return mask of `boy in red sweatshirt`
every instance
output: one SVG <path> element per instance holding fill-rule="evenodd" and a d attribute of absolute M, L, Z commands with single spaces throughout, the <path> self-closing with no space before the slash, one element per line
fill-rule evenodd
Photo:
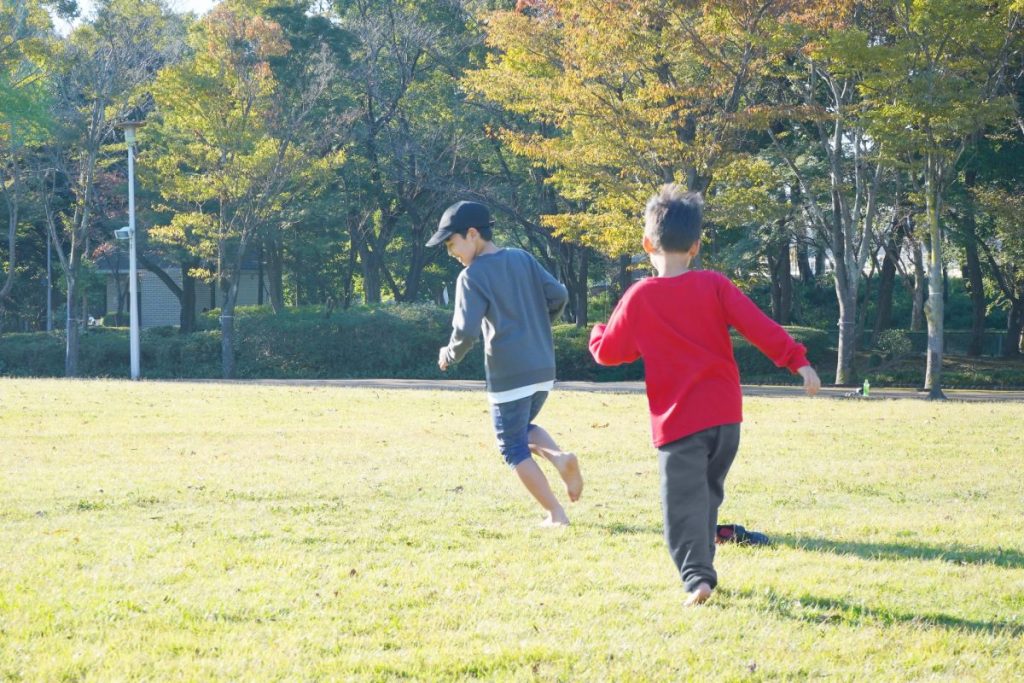
<path fill-rule="evenodd" d="M 654 445 L 658 448 L 666 541 L 688 593 L 687 606 L 705 603 L 718 583 L 713 563 L 718 510 L 724 498 L 724 482 L 737 451 L 742 417 L 742 399 L 738 368 L 734 359 L 729 328 L 734 328 L 779 366 L 802 375 L 806 392 L 813 396 L 820 388 L 820 380 L 806 358 L 806 349 L 766 315 L 726 277 L 716 272 L 689 269 L 700 248 L 703 203 L 700 196 L 669 184 L 652 197 L 646 206 L 643 245 L 657 274 L 629 288 L 605 324 L 595 325 L 588 345 L 595 360 L 602 365 L 617 365 L 643 358 Z"/>

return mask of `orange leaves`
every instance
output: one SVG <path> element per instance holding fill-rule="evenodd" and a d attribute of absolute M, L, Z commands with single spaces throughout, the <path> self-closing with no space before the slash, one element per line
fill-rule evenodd
<path fill-rule="evenodd" d="M 218 54 L 224 61 L 232 64 L 236 70 L 255 70 L 262 76 L 270 76 L 268 58 L 285 55 L 291 49 L 278 23 L 256 16 L 248 16 L 234 10 L 225 3 L 220 3 L 203 20 L 207 36 L 207 49 L 212 53 Z"/>
<path fill-rule="evenodd" d="M 781 21 L 817 31 L 826 32 L 848 28 L 852 19 L 855 2 L 851 0 L 791 0 L 787 2 L 774 3 L 781 6 L 782 11 L 778 15 Z"/>

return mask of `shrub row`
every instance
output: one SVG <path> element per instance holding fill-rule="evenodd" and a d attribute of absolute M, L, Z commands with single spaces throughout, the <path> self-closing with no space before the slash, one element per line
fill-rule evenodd
<path fill-rule="evenodd" d="M 236 311 L 236 377 L 241 378 L 422 378 L 483 379 L 482 350 L 478 344 L 462 363 L 442 374 L 436 366 L 437 350 L 446 341 L 450 331 L 450 311 L 427 305 L 391 305 L 373 308 L 356 308 L 327 314 L 319 309 L 290 309 L 276 316 L 264 308 L 244 308 Z M 202 317 L 199 332 L 180 336 L 174 328 L 154 328 L 142 331 L 140 351 L 144 378 L 216 378 L 221 376 L 220 335 L 215 311 Z M 57 335 L 31 333 L 0 335 L 0 374 L 11 376 L 62 376 L 64 372 L 64 337 Z M 566 380 L 615 381 L 643 379 L 642 363 L 605 369 L 593 362 L 588 350 L 589 329 L 557 324 L 554 332 L 559 379 Z M 88 329 L 81 337 L 79 372 L 81 376 L 127 377 L 129 361 L 127 329 L 102 327 Z M 735 354 L 745 381 L 786 381 L 789 376 L 742 339 L 736 339 Z M 812 363 L 831 363 L 835 356 L 826 334 L 814 329 L 793 327 L 788 331 L 808 347 Z"/>

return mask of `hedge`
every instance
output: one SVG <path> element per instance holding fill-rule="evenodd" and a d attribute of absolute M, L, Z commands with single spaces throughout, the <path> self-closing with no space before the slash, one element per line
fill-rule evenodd
<path fill-rule="evenodd" d="M 463 362 L 442 374 L 436 366 L 437 352 L 449 336 L 451 311 L 429 305 L 388 305 L 371 308 L 356 308 L 328 313 L 318 308 L 290 309 L 278 315 L 258 306 L 236 310 L 236 376 L 240 378 L 422 378 L 483 379 L 481 344 L 476 346 Z M 183 336 L 173 327 L 143 330 L 140 351 L 144 378 L 217 378 L 221 376 L 220 337 L 216 310 L 201 317 L 199 331 Z M 62 376 L 64 372 L 64 340 L 62 334 L 30 333 L 0 335 L 0 374 L 11 376 Z M 563 380 L 617 381 L 643 379 L 642 363 L 610 368 L 595 365 L 587 349 L 590 330 L 562 323 L 554 328 L 558 377 Z M 127 329 L 99 327 L 86 330 L 81 337 L 80 376 L 127 377 L 129 362 Z M 746 342 L 736 338 L 735 353 L 744 381 L 758 380 L 786 382 L 788 375 Z M 808 347 L 812 363 L 831 363 L 834 356 L 826 334 L 815 329 L 792 327 L 789 332 Z"/>

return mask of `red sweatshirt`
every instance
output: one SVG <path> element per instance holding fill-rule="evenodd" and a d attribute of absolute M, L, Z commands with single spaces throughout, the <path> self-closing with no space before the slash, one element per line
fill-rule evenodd
<path fill-rule="evenodd" d="M 692 271 L 670 278 L 653 277 L 640 281 L 627 291 L 612 313 L 608 323 L 594 326 L 589 345 L 594 359 L 601 365 L 617 365 L 643 358 L 654 445 L 658 447 L 708 428 L 742 421 L 742 400 L 738 368 L 734 358 L 729 328 L 734 327 L 777 365 L 795 372 L 808 364 L 805 347 L 794 341 L 784 329 L 768 317 L 724 275 L 710 271 Z"/>

